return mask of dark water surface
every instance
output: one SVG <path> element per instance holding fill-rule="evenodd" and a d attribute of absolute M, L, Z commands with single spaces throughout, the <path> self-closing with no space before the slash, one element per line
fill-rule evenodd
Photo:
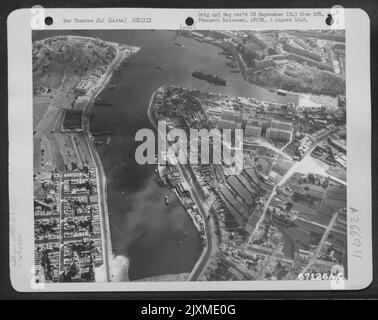
<path fill-rule="evenodd" d="M 74 32 L 66 31 L 41 31 L 33 34 L 33 40 L 59 34 L 67 34 L 97 37 L 101 39 L 141 47 L 140 51 L 130 59 L 128 66 L 122 69 L 122 74 L 113 76 L 111 83 L 117 85 L 114 90 L 105 89 L 101 95 L 103 101 L 112 103 L 112 107 L 95 106 L 91 130 L 108 129 L 114 133 L 109 146 L 100 146 L 98 149 L 105 168 L 108 180 L 108 200 L 113 248 L 117 254 L 123 254 L 130 258 L 129 278 L 133 280 L 163 274 L 190 272 L 202 250 L 202 244 L 198 234 L 189 217 L 173 194 L 157 183 L 154 167 L 149 165 L 143 166 L 137 164 L 134 157 L 136 147 L 140 144 L 134 141 L 136 131 L 141 128 L 152 128 L 146 113 L 152 92 L 159 86 L 168 84 L 237 96 L 252 97 L 266 101 L 275 100 L 283 102 L 295 101 L 293 96 L 283 97 L 257 86 L 247 83 L 240 73 L 229 73 L 230 68 L 225 65 L 226 58 L 219 54 L 221 49 L 206 43 L 201 43 L 189 38 L 180 37 L 173 39 L 174 31 L 118 30 L 106 31 L 95 30 Z M 195 70 L 216 74 L 227 80 L 227 87 L 218 87 L 201 80 L 192 78 L 191 72 Z M 164 197 L 168 193 L 171 201 L 167 207 L 164 203 Z M 176 46 L 175 42 L 183 43 L 185 47 Z M 157 70 L 155 66 L 161 66 L 163 70 Z"/>

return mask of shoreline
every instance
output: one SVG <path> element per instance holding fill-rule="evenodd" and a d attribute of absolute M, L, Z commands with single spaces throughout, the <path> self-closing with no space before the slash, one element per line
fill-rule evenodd
<path fill-rule="evenodd" d="M 219 48 L 223 50 L 223 51 L 228 50 L 229 54 L 233 56 L 235 60 L 238 64 L 239 68 L 244 80 L 248 83 L 270 92 L 274 91 L 275 92 L 282 88 L 270 87 L 263 82 L 250 79 L 246 76 L 245 71 L 238 58 L 229 50 L 222 45 L 212 41 L 206 40 L 205 38 L 201 41 L 195 37 L 190 35 L 180 35 L 183 37 L 193 39 L 199 42 L 204 42 Z M 314 97 L 320 99 L 325 97 L 331 99 L 337 99 L 338 95 L 334 96 L 320 93 L 304 92 L 287 90 L 287 95 L 295 96 L 298 100 L 298 106 L 301 99 L 310 97 Z M 340 93 L 340 95 L 346 95 L 345 91 L 344 93 Z"/>
<path fill-rule="evenodd" d="M 109 212 L 107 202 L 107 180 L 104 168 L 100 156 L 90 138 L 91 136 L 90 124 L 88 115 L 94 107 L 94 102 L 97 96 L 107 87 L 115 69 L 119 67 L 123 61 L 140 50 L 136 47 L 129 47 L 134 48 L 134 52 L 132 52 L 128 55 L 121 49 L 119 48 L 119 44 L 113 42 L 103 41 L 109 44 L 113 45 L 117 52 L 116 56 L 113 60 L 107 67 L 106 71 L 96 84 L 92 92 L 89 93 L 87 101 L 83 110 L 82 120 L 82 124 L 85 140 L 89 150 L 96 172 L 96 176 L 98 200 L 98 205 L 100 217 L 100 223 L 102 231 L 101 234 L 102 243 L 103 263 L 99 268 L 95 269 L 95 282 L 111 282 L 115 274 L 112 274 L 111 265 L 116 256 L 113 254 L 110 230 Z M 96 39 L 91 37 L 69 36 L 71 38 L 75 38 L 96 41 Z M 127 263 L 126 267 L 128 268 L 128 260 L 125 256 Z"/>
<path fill-rule="evenodd" d="M 189 273 L 188 277 L 186 281 L 194 281 L 197 279 L 193 279 L 197 271 L 207 254 L 211 254 L 212 249 L 211 248 L 211 239 L 209 240 L 210 235 L 206 227 L 208 226 L 206 222 L 206 218 L 202 214 L 202 210 L 200 210 L 202 218 L 204 223 L 205 239 L 205 244 L 203 244 L 203 248 L 201 254 L 194 265 L 192 269 Z M 148 117 L 153 127 L 158 130 L 155 120 L 152 113 L 153 105 L 157 91 L 160 87 L 153 91 L 149 104 L 147 111 Z M 196 230 L 200 234 L 199 230 L 193 220 L 194 220 L 190 213 L 184 208 L 185 211 L 189 216 Z M 179 198 L 176 192 L 175 193 L 182 205 L 180 197 Z M 180 171 L 184 170 L 179 165 Z M 199 207 L 202 206 L 199 202 Z M 195 200 L 198 199 L 194 196 Z M 183 176 L 186 177 L 185 173 Z"/>

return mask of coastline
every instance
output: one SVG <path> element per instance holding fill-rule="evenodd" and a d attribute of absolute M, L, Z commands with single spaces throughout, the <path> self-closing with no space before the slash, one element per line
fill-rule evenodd
<path fill-rule="evenodd" d="M 135 50 L 129 55 L 119 48 L 119 44 L 111 42 L 106 43 L 113 45 L 117 51 L 117 55 L 107 67 L 106 71 L 90 94 L 84 108 L 82 118 L 82 125 L 86 143 L 87 145 L 96 170 L 96 175 L 98 198 L 98 202 L 100 217 L 101 232 L 103 259 L 104 259 L 103 265 L 95 270 L 95 282 L 108 282 L 112 281 L 112 278 L 119 278 L 119 275 L 113 273 L 123 273 L 123 269 L 128 270 L 128 260 L 126 256 L 121 269 L 119 265 L 116 265 L 115 257 L 112 250 L 109 215 L 107 201 L 107 181 L 105 171 L 100 157 L 90 137 L 90 126 L 88 114 L 92 109 L 96 98 L 107 86 L 112 76 L 115 69 L 120 66 L 123 61 L 140 50 L 136 47 L 131 47 Z M 73 38 L 96 40 L 96 38 L 69 36 Z M 121 279 L 121 281 L 128 281 L 128 276 L 127 279 Z"/>
<path fill-rule="evenodd" d="M 203 249 L 200 256 L 197 260 L 189 274 L 186 281 L 192 281 L 197 280 L 201 273 L 201 269 L 200 271 L 201 264 L 207 264 L 205 260 L 206 256 L 210 257 L 212 250 L 212 241 L 208 224 L 206 222 L 206 216 L 203 216 L 202 213 L 203 208 L 202 204 L 199 200 L 195 189 L 193 192 L 194 198 L 198 203 L 198 207 L 202 209 L 200 211 L 203 219 L 204 224 L 205 238 L 205 244 L 203 245 Z M 147 111 L 148 117 L 153 127 L 158 131 L 158 128 L 152 112 L 154 102 L 156 94 L 158 88 L 153 91 L 149 104 Z M 197 225 L 194 222 L 194 218 L 185 209 L 185 211 L 189 216 L 197 231 L 199 232 Z M 178 165 L 179 169 L 186 180 L 188 180 L 185 172 L 181 165 Z M 182 205 L 181 200 L 177 193 L 175 193 L 179 200 Z M 203 267 L 202 271 L 205 269 Z"/>
<path fill-rule="evenodd" d="M 238 56 L 222 45 L 214 41 L 207 40 L 206 38 L 199 40 L 196 37 L 188 35 L 181 35 L 181 36 L 190 38 L 200 42 L 204 42 L 222 49 L 223 50 L 228 50 L 230 55 L 232 55 L 238 64 L 239 68 L 244 80 L 248 83 L 255 86 L 268 91 L 272 91 L 276 92 L 281 88 L 275 87 L 269 87 L 263 82 L 251 79 L 246 75 L 245 66 L 243 66 Z M 319 93 L 315 94 L 310 92 L 298 91 L 293 91 L 287 90 L 287 95 L 295 96 L 298 100 L 297 106 L 300 106 L 302 100 L 312 100 L 312 104 L 315 104 L 317 100 L 326 100 L 324 99 L 333 100 L 337 100 L 337 96 L 328 95 Z M 345 91 L 343 94 L 345 95 Z"/>

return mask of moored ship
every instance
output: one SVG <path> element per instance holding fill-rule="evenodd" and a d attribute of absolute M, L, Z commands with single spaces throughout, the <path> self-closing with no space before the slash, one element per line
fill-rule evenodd
<path fill-rule="evenodd" d="M 286 96 L 288 92 L 287 90 L 280 89 L 278 90 L 277 91 L 278 96 L 279 95 Z"/>
<path fill-rule="evenodd" d="M 195 71 L 191 73 L 193 77 L 198 79 L 208 81 L 206 82 L 212 83 L 216 85 L 226 86 L 226 80 L 223 79 L 218 76 L 213 75 L 209 74 L 202 73 L 202 72 Z"/>

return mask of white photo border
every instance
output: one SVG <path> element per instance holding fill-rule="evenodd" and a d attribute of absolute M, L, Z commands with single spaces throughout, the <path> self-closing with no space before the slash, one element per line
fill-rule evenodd
<path fill-rule="evenodd" d="M 36 8 L 15 10 L 8 17 L 8 76 L 9 152 L 10 248 L 10 275 L 13 288 L 19 292 L 116 291 L 210 291 L 309 290 L 333 290 L 329 281 L 302 281 L 298 280 L 284 281 L 252 281 L 166 282 L 136 282 L 84 283 L 47 283 L 42 286 L 37 286 L 33 283 L 34 267 L 33 182 L 33 168 L 32 111 L 33 107 L 32 86 L 32 29 L 58 30 L 91 29 L 158 29 L 171 30 L 185 28 L 185 19 L 190 16 L 196 19 L 199 12 L 230 11 L 301 11 L 330 13 L 332 9 L 148 9 L 126 8 L 66 9 L 46 9 Z M 346 78 L 348 167 L 347 172 L 348 240 L 348 277 L 342 290 L 354 290 L 366 288 L 372 282 L 372 209 L 371 176 L 371 130 L 370 63 L 370 25 L 369 16 L 362 9 L 342 9 L 334 24 L 328 28 L 345 29 L 346 35 Z M 247 25 L 235 22 L 225 24 L 219 23 L 195 23 L 193 28 L 210 30 L 283 29 L 327 29 L 324 18 L 313 19 L 309 22 L 281 24 L 273 23 L 251 23 Z M 150 24 L 130 24 L 105 23 L 100 25 L 95 23 L 65 23 L 63 19 L 94 17 L 110 17 L 123 16 L 129 21 L 134 17 L 152 17 Z M 362 259 L 353 256 L 354 240 L 350 233 L 353 223 L 358 223 L 362 236 L 361 245 Z M 358 211 L 359 222 L 352 222 L 350 218 L 351 207 Z M 51 16 L 54 20 L 53 26 L 44 26 L 44 16 Z"/>

